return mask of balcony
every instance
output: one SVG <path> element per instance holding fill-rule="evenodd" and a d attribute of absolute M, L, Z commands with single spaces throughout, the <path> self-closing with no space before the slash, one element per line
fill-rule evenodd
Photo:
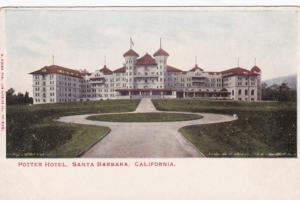
<path fill-rule="evenodd" d="M 158 78 L 159 75 L 155 74 L 157 73 L 152 74 L 148 73 L 150 74 L 138 74 L 134 75 L 134 78 Z"/>
<path fill-rule="evenodd" d="M 94 84 L 98 83 L 103 84 L 105 83 L 105 78 L 99 77 L 101 78 L 90 78 L 90 83 L 96 83 Z"/>
<path fill-rule="evenodd" d="M 207 82 L 207 78 L 205 77 L 192 77 L 192 82 L 204 82 L 202 83 Z"/>

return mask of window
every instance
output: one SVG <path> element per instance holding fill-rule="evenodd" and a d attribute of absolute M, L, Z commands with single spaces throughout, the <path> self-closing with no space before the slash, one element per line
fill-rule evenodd
<path fill-rule="evenodd" d="M 251 95 L 254 95 L 254 89 L 251 90 Z"/>
<path fill-rule="evenodd" d="M 234 95 L 234 90 L 232 90 L 232 95 Z"/>
<path fill-rule="evenodd" d="M 241 89 L 238 90 L 238 95 L 241 95 Z"/>
<path fill-rule="evenodd" d="M 245 91 L 245 95 L 248 95 L 248 90 L 246 89 Z"/>

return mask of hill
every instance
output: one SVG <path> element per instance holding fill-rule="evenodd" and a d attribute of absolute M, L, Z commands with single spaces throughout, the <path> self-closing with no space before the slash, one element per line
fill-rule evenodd
<path fill-rule="evenodd" d="M 282 83 L 286 83 L 291 89 L 296 89 L 297 87 L 297 76 L 295 73 L 294 75 L 284 76 L 279 77 L 271 79 L 269 79 L 262 82 L 265 83 L 269 86 L 270 86 L 274 84 L 281 85 Z"/>

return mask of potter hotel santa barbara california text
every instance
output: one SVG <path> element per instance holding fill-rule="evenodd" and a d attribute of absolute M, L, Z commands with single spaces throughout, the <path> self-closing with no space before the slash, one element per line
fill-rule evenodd
<path fill-rule="evenodd" d="M 46 66 L 36 71 L 29 73 L 33 75 L 33 98 L 35 104 L 63 102 L 86 101 L 112 99 L 131 99 L 147 97 L 152 98 L 189 98 L 230 100 L 245 101 L 257 101 L 261 100 L 261 69 L 255 65 L 248 70 L 239 66 L 222 71 L 215 72 L 207 71 L 203 68 L 198 66 L 196 62 L 194 67 L 187 71 L 180 70 L 180 69 L 170 65 L 166 62 L 170 54 L 160 47 L 152 56 L 147 53 L 141 57 L 133 49 L 131 44 L 130 49 L 122 55 L 126 59 L 122 67 L 112 70 L 105 65 L 100 69 L 90 73 L 86 70 L 76 70 L 55 65 Z"/>

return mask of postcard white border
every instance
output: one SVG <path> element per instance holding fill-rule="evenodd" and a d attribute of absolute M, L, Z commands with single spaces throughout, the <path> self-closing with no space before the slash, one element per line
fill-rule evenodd
<path fill-rule="evenodd" d="M 299 189 L 300 181 L 300 163 L 298 158 L 252 159 L 224 159 L 220 158 L 210 159 L 181 158 L 175 159 L 169 159 L 176 162 L 176 167 L 168 168 L 162 168 L 148 167 L 142 168 L 136 167 L 122 168 L 57 168 L 21 168 L 17 166 L 17 162 L 26 160 L 27 162 L 42 161 L 46 161 L 65 162 L 69 164 L 74 160 L 86 162 L 87 159 L 6 159 L 3 155 L 3 149 L 5 153 L 5 144 L 4 135 L 0 134 L 1 153 L 0 168 L 0 187 L 5 190 L 0 190 L 0 198 L 7 199 L 65 199 L 155 199 L 228 199 L 232 200 L 249 199 L 270 199 L 275 200 L 288 199 L 295 200 L 300 198 L 300 193 Z M 136 159 L 134 160 L 147 161 L 154 159 Z M 98 159 L 89 159 L 87 160 L 100 160 Z M 299 92 L 298 94 L 298 104 L 299 102 Z M 299 126 L 299 116 L 298 118 L 298 128 Z M 133 160 L 131 159 L 121 159 L 124 160 Z"/>

